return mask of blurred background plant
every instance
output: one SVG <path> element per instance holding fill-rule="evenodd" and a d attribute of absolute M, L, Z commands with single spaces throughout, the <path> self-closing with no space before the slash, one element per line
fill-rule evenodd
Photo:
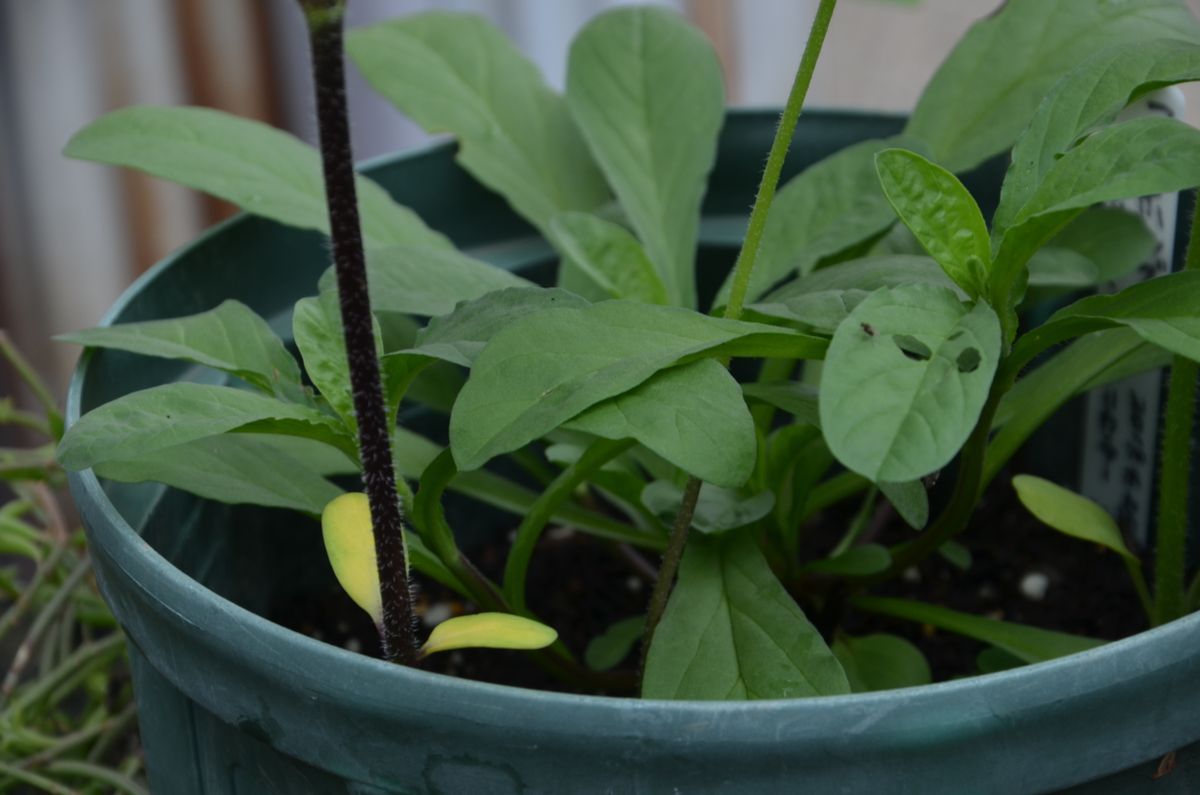
<path fill-rule="evenodd" d="M 62 419 L 52 393 L 4 332 L 0 330 L 0 439 L 0 793 L 146 793 L 124 638 L 98 591 L 82 531 L 64 497 L 65 476 L 54 460 L 53 450 L 62 431 Z M 37 410 L 21 408 L 17 392 L 29 395 Z"/>

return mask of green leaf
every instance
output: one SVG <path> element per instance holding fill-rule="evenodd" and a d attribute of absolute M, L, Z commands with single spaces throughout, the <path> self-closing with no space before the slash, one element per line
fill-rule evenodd
<path fill-rule="evenodd" d="M 1029 475 L 1018 475 L 1013 478 L 1012 483 L 1022 504 L 1041 522 L 1063 534 L 1104 546 L 1136 564 L 1137 559 L 1126 546 L 1116 522 L 1103 507 L 1089 499 L 1042 478 Z"/>
<path fill-rule="evenodd" d="M 771 349 L 772 355 L 820 356 L 825 341 L 770 326 L 708 317 L 689 310 L 620 301 L 609 301 L 583 308 L 548 310 L 519 319 L 496 334 L 476 359 L 469 378 L 455 403 L 450 422 L 451 445 L 461 470 L 476 469 L 493 456 L 519 448 L 602 401 L 633 389 L 658 371 L 689 360 Z"/>
<path fill-rule="evenodd" d="M 1104 641 L 993 619 L 980 617 L 942 607 L 905 599 L 861 596 L 850 599 L 853 606 L 867 612 L 894 617 L 929 625 L 993 645 L 1027 663 L 1037 663 L 1103 646 Z"/>
<path fill-rule="evenodd" d="M 743 384 L 741 388 L 746 397 L 767 403 L 792 415 L 797 423 L 819 427 L 818 394 L 815 386 L 801 382 L 790 381 L 780 382 L 760 382 Z"/>
<path fill-rule="evenodd" d="M 972 554 L 968 548 L 956 541 L 952 540 L 948 540 L 942 544 L 937 549 L 938 555 L 961 571 L 965 572 L 970 570 L 973 560 Z"/>
<path fill-rule="evenodd" d="M 1028 125 L 1044 96 L 1062 76 L 1093 54 L 1115 45 L 1139 43 L 1147 47 L 1161 37 L 1200 40 L 1200 27 L 1182 0 L 1140 0 L 1136 2 L 1111 2 L 1107 0 L 1076 0 L 1068 3 L 1039 0 L 1010 0 L 992 15 L 972 26 L 939 68 L 921 95 L 905 133 L 929 143 L 935 160 L 955 172 L 963 172 L 1008 149 Z"/>
<path fill-rule="evenodd" d="M 846 676 L 834 655 L 771 570 L 751 534 L 733 533 L 716 536 L 696 536 L 689 540 L 679 571 L 678 580 L 648 653 L 641 696 L 651 699 L 725 700 L 787 698 L 843 694 L 850 691 Z"/>
<path fill-rule="evenodd" d="M 530 282 L 503 269 L 470 257 L 457 251 L 408 246 L 392 246 L 368 251 L 367 260 L 371 302 L 374 311 L 393 312 L 422 316 L 436 316 L 452 312 L 459 302 L 477 299 L 494 291 L 517 287 L 528 288 L 533 286 Z"/>
<path fill-rule="evenodd" d="M 235 204 L 249 212 L 288 225 L 328 232 L 328 219 L 319 153 L 292 135 L 259 122 L 207 108 L 139 106 L 121 109 L 99 118 L 72 137 L 63 152 L 70 157 L 134 168 L 202 191 Z M 428 228 L 412 211 L 395 203 L 381 187 L 365 177 L 358 177 L 357 189 L 364 240 L 370 246 L 405 245 L 449 249 L 453 246 L 444 236 Z"/>
<path fill-rule="evenodd" d="M 684 471 L 715 485 L 736 488 L 749 478 L 754 466 L 757 446 L 753 421 L 736 380 L 716 361 L 702 360 L 659 372 L 634 389 L 596 404 L 562 426 L 567 429 L 583 431 L 614 440 L 633 438 Z"/>
<path fill-rule="evenodd" d="M 888 570 L 893 560 L 887 548 L 881 545 L 872 543 L 852 547 L 839 555 L 807 563 L 802 567 L 804 571 L 834 576 L 855 577 L 866 577 Z"/>
<path fill-rule="evenodd" d="M 645 620 L 644 616 L 634 616 L 614 623 L 600 635 L 590 641 L 584 653 L 584 661 L 592 670 L 603 671 L 612 670 L 628 656 L 643 634 Z"/>
<path fill-rule="evenodd" d="M 984 469 L 984 483 L 989 482 L 1029 436 L 1069 399 L 1075 395 L 1119 378 L 1164 366 L 1171 360 L 1169 354 L 1145 342 L 1129 329 L 1119 328 L 1090 334 L 1072 344 L 1024 377 L 1004 396 L 997 410 L 993 426 L 999 429 L 989 444 Z"/>
<path fill-rule="evenodd" d="M 707 482 L 702 485 L 695 507 L 692 524 L 695 529 L 707 534 L 721 533 L 751 524 L 771 513 L 775 502 L 772 492 L 764 492 L 751 496 L 745 496 L 736 490 L 722 487 Z M 658 480 L 645 486 L 641 494 L 642 501 L 648 509 L 668 523 L 679 513 L 683 498 L 683 490 L 672 481 Z"/>
<path fill-rule="evenodd" d="M 642 246 L 635 237 L 619 225 L 593 215 L 578 212 L 559 215 L 552 221 L 550 235 L 556 246 L 562 252 L 610 297 L 660 304 L 668 303 L 666 289 Z"/>
<path fill-rule="evenodd" d="M 1004 227 L 1012 224 L 1017 213 L 1036 192 L 1056 163 L 1082 136 L 1113 121 L 1124 107 L 1149 91 L 1180 82 L 1200 79 L 1200 47 L 1193 43 L 1164 39 L 1111 48 L 1098 53 L 1073 70 L 1053 87 L 1013 149 L 1013 159 L 1003 185 L 1000 204 L 995 217 L 996 225 Z"/>
<path fill-rule="evenodd" d="M 923 529 L 928 520 L 929 512 L 928 496 L 923 483 L 919 480 L 913 480 L 902 482 L 880 482 L 878 486 L 888 500 L 907 524 L 918 530 Z"/>
<path fill-rule="evenodd" d="M 918 147 L 918 142 L 900 138 L 867 140 L 849 146 L 812 165 L 786 183 L 777 193 L 767 221 L 746 298 L 749 303 L 762 295 L 774 284 L 795 271 L 806 274 L 813 270 L 823 258 L 835 255 L 863 241 L 879 235 L 895 223 L 895 214 L 880 188 L 874 158 L 877 152 L 895 145 Z M 719 292 L 715 302 L 719 306 L 727 299 L 732 283 L 732 272 Z"/>
<path fill-rule="evenodd" d="M 1157 246 L 1157 239 L 1140 216 L 1114 207 L 1098 206 L 1089 209 L 1077 217 L 1049 241 L 1048 247 L 1075 252 L 1093 264 L 1097 272 L 1095 283 L 1100 284 L 1120 278 L 1150 258 Z M 1031 261 L 1030 283 L 1034 284 L 1034 266 Z"/>
<path fill-rule="evenodd" d="M 986 304 L 965 305 L 949 290 L 927 284 L 879 290 L 855 309 L 834 334 L 822 372 L 820 406 L 822 428 L 832 453 L 847 467 L 875 481 L 903 481 L 916 479 L 942 468 L 953 458 L 972 430 L 986 400 L 999 355 L 1000 340 L 997 316 Z"/>
<path fill-rule="evenodd" d="M 875 163 L 884 192 L 900 219 L 953 281 L 974 299 L 983 292 L 991 259 L 990 240 L 986 223 L 973 197 L 953 174 L 915 153 L 900 149 L 888 149 L 875 155 Z"/>
<path fill-rule="evenodd" d="M 98 477 L 124 482 L 160 482 L 209 499 L 232 504 L 251 504 L 291 509 L 318 515 L 329 501 L 337 497 L 342 490 L 322 477 L 319 468 L 314 469 L 307 458 L 299 458 L 272 444 L 269 438 L 250 434 L 221 434 L 139 454 L 133 459 L 104 461 L 95 467 Z M 319 445 L 348 463 L 347 459 L 330 446 Z M 358 471 L 350 464 L 350 471 Z"/>
<path fill-rule="evenodd" d="M 238 301 L 228 300 L 211 310 L 191 316 L 102 327 L 60 335 L 57 340 L 93 347 L 123 350 L 150 356 L 185 360 L 230 373 L 263 390 L 281 397 L 296 396 L 300 393 L 300 372 L 295 360 L 269 326 L 260 316 Z"/>
<path fill-rule="evenodd" d="M 1038 250 L 1029 261 L 1028 266 L 1029 271 L 1028 282 L 1029 287 L 1054 287 L 1079 289 L 1097 284 L 1101 278 L 1099 268 L 1089 258 L 1071 249 L 1052 246 L 1047 246 Z"/>
<path fill-rule="evenodd" d="M 595 17 L 579 34 L 570 48 L 567 78 L 567 103 L 586 140 L 642 242 L 674 305 L 693 306 L 696 300 L 693 268 L 700 204 L 715 157 L 717 135 L 724 118 L 724 96 L 720 63 L 708 39 L 676 13 L 657 7 L 620 8 Z"/>
<path fill-rule="evenodd" d="M 980 674 L 986 674 L 995 673 L 1023 666 L 1025 661 L 996 647 L 987 647 L 977 655 L 976 664 Z"/>
<path fill-rule="evenodd" d="M 130 460 L 170 447 L 240 429 L 302 436 L 353 449 L 353 445 L 334 419 L 315 410 L 244 390 L 221 386 L 191 383 L 171 383 L 131 393 L 90 411 L 67 430 L 57 452 L 60 463 L 69 470 L 81 470 L 107 461 Z"/>
<path fill-rule="evenodd" d="M 1200 272 L 1186 271 L 1166 275 L 1134 284 L 1115 294 L 1095 295 L 1082 299 L 1055 313 L 1041 326 L 1022 337 L 1014 351 L 1022 360 L 1066 339 L 1093 331 L 1120 325 L 1129 327 L 1144 339 L 1176 354 L 1200 361 Z"/>
<path fill-rule="evenodd" d="M 322 296 L 301 299 L 296 303 L 293 313 L 293 337 L 302 357 L 307 375 L 321 395 L 352 430 L 357 427 L 338 300 L 335 292 L 325 292 Z"/>
<path fill-rule="evenodd" d="M 428 11 L 349 32 L 345 40 L 348 54 L 373 87 L 429 132 L 451 132 L 459 138 L 458 162 L 482 183 L 505 196 L 514 208 L 548 236 L 550 220 L 561 211 L 592 209 L 608 201 L 609 192 L 561 98 L 545 83 L 538 70 L 496 26 L 479 15 Z"/>
<path fill-rule="evenodd" d="M 832 334 L 839 324 L 873 291 L 882 287 L 902 286 L 914 283 L 928 283 L 958 289 L 938 264 L 926 256 L 889 255 L 848 261 L 819 269 L 776 290 L 748 308 L 759 314 L 798 322 L 820 333 Z"/>
<path fill-rule="evenodd" d="M 929 665 L 921 651 L 909 641 L 894 635 L 879 633 L 854 638 L 840 633 L 831 648 L 845 670 L 853 692 L 872 692 L 924 685 L 933 681 Z"/>
<path fill-rule="evenodd" d="M 506 613 L 493 612 L 453 617 L 442 622 L 435 627 L 419 651 L 421 657 L 444 651 L 467 648 L 489 648 L 523 650 L 534 650 L 548 647 L 557 640 L 558 634 L 554 629 L 532 619 Z"/>

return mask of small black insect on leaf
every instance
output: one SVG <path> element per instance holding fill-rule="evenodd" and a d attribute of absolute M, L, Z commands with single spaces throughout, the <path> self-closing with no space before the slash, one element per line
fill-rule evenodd
<path fill-rule="evenodd" d="M 875 330 L 870 324 L 864 322 L 860 324 L 862 329 L 868 336 L 875 337 Z"/>

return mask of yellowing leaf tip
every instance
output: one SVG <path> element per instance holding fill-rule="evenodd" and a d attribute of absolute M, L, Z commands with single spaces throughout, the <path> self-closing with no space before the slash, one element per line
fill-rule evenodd
<path fill-rule="evenodd" d="M 322 514 L 322 531 L 327 554 L 337 579 L 347 594 L 379 624 L 382 620 L 382 608 L 369 504 L 365 494 L 351 491 L 328 502 Z"/>
<path fill-rule="evenodd" d="M 490 648 L 524 650 L 540 649 L 550 645 L 557 639 L 557 632 L 552 628 L 531 619 L 504 613 L 482 613 L 451 618 L 437 625 L 419 652 L 422 657 L 439 652 L 463 648 Z"/>

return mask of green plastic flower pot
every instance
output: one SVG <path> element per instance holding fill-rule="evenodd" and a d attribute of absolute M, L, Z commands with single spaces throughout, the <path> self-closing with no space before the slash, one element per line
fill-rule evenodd
<path fill-rule="evenodd" d="M 805 700 L 714 703 L 663 702 L 568 695 L 477 683 L 387 664 L 296 634 L 263 618 L 276 604 L 331 582 L 316 523 L 285 511 L 219 505 L 152 484 L 105 483 L 86 470 L 69 479 L 88 532 L 102 589 L 130 638 L 142 733 L 153 791 L 167 795 L 202 793 L 709 793 L 1033 793 L 1080 787 L 1089 792 L 1200 793 L 1200 615 L 1083 654 L 988 676 L 875 694 Z M 320 237 L 248 216 L 221 225 L 153 269 L 127 292 L 104 321 L 118 323 L 194 313 L 234 297 L 257 309 L 284 331 L 293 301 L 313 292 L 327 257 Z M 546 273 L 554 257 L 502 203 L 455 166 L 452 146 L 445 145 L 375 163 L 370 172 L 435 227 L 499 265 Z M 774 127 L 774 113 L 731 113 L 705 208 L 701 263 L 709 262 L 709 294 L 731 257 Z M 169 381 L 213 377 L 181 363 L 104 350 L 83 356 L 69 392 L 68 419 L 133 390 Z M 901 126 L 896 118 L 847 114 L 811 114 L 800 121 L 790 172 L 859 139 L 890 134 Z M 473 533 L 506 530 L 512 519 L 481 509 L 472 518 Z M 1003 167 L 994 163 L 968 180 L 994 197 Z M 1154 779 L 1161 756 L 1178 748 L 1174 772 Z"/>

